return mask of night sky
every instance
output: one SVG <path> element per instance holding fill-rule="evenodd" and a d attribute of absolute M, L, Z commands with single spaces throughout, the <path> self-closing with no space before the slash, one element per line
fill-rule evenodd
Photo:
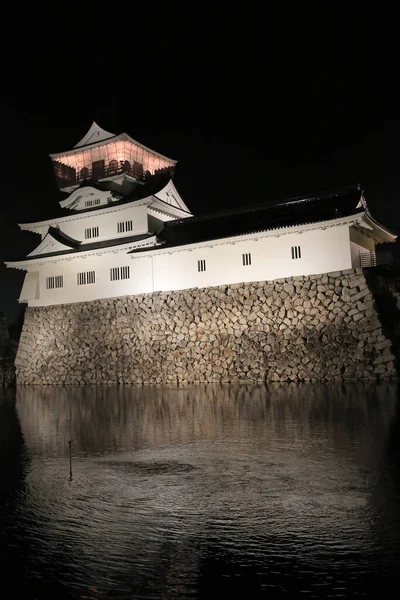
<path fill-rule="evenodd" d="M 124 131 L 148 147 L 179 160 L 175 180 L 182 197 L 195 214 L 251 203 L 268 201 L 361 182 L 373 215 L 389 227 L 400 232 L 400 201 L 397 194 L 398 180 L 400 118 L 390 107 L 396 103 L 388 82 L 396 83 L 398 68 L 391 73 L 390 57 L 398 55 L 389 30 L 390 14 L 381 25 L 377 13 L 338 11 L 334 3 L 290 5 L 281 3 L 279 9 L 266 4 L 253 9 L 251 3 L 240 3 L 237 9 L 204 2 L 185 6 L 131 3 L 87 6 L 62 3 L 38 14 L 38 5 L 6 15 L 2 45 L 3 62 L 0 87 L 1 179 L 1 260 L 22 258 L 39 243 L 38 237 L 18 229 L 17 220 L 39 219 L 57 206 L 58 196 L 48 153 L 69 149 L 86 133 L 94 119 L 105 129 L 117 133 Z M 24 273 L 1 267 L 0 308 L 13 323 L 20 313 L 17 301 Z"/>

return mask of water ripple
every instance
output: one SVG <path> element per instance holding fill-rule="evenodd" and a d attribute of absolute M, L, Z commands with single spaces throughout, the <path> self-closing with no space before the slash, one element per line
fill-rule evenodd
<path fill-rule="evenodd" d="M 396 384 L 345 385 L 209 386 L 180 389 L 150 388 L 18 389 L 16 399 L 0 399 L 0 464 L 4 474 L 0 497 L 0 554 L 4 567 L 3 583 L 25 598 L 127 599 L 214 598 L 232 595 L 251 598 L 300 596 L 317 598 L 367 596 L 400 576 L 400 482 L 398 464 L 400 453 L 400 424 Z M 72 481 L 69 472 L 69 439 L 72 443 Z"/>

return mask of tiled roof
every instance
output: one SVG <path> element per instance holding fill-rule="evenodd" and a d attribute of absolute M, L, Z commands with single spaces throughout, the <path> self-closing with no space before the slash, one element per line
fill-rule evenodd
<path fill-rule="evenodd" d="M 20 263 L 27 261 L 37 260 L 42 258 L 57 257 L 65 255 L 79 253 L 94 250 L 122 245 L 136 242 L 148 239 L 149 238 L 154 237 L 154 234 L 142 234 L 140 235 L 123 237 L 85 244 L 79 242 L 73 239 L 76 245 L 73 248 L 70 243 L 70 250 L 64 250 L 37 255 L 29 256 L 23 260 L 19 260 Z M 64 234 L 60 235 L 57 237 L 53 234 L 54 228 L 51 227 L 52 231 L 51 235 L 62 243 L 66 245 L 65 238 Z"/>
<path fill-rule="evenodd" d="M 231 209 L 194 217 L 167 222 L 158 236 L 158 241 L 165 247 L 172 247 L 260 231 L 264 231 L 310 223 L 326 221 L 348 216 L 362 212 L 363 208 L 357 208 L 361 197 L 361 190 L 357 186 L 334 191 L 324 192 L 318 195 L 293 198 L 283 202 L 272 204 L 261 204 Z"/>
<path fill-rule="evenodd" d="M 120 206 L 128 203 L 146 198 L 162 190 L 172 177 L 167 171 L 159 175 L 155 175 L 151 177 L 143 184 L 139 184 L 130 192 L 119 200 L 114 201 L 110 204 L 92 207 L 81 210 L 71 209 L 59 207 L 55 210 L 45 216 L 39 218 L 34 221 L 24 222 L 20 222 L 20 224 L 28 224 L 51 220 L 73 215 L 89 213 L 113 206 Z M 105 184 L 106 182 L 102 183 L 86 180 L 76 189 L 81 189 L 87 187 L 93 187 L 101 191 L 111 190 Z"/>
<path fill-rule="evenodd" d="M 49 227 L 48 233 L 57 241 L 71 248 L 78 248 L 81 244 L 81 242 L 72 238 L 57 228 Z"/>

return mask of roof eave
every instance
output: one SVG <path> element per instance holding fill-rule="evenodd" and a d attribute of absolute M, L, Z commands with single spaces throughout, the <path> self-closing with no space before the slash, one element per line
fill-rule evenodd
<path fill-rule="evenodd" d="M 192 213 L 184 211 L 184 210 L 175 206 L 169 204 L 160 199 L 153 195 L 149 200 L 148 204 L 149 206 L 149 210 L 157 210 L 160 212 L 170 215 L 174 220 L 178 220 L 188 218 L 192 216 Z"/>
<path fill-rule="evenodd" d="M 90 149 L 95 148 L 113 141 L 117 141 L 122 138 L 124 134 L 119 134 L 121 135 L 116 135 L 110 138 L 97 142 L 83 146 L 75 147 L 70 150 L 54 153 L 50 153 L 49 156 L 51 158 L 59 158 L 65 156 L 82 153 L 80 152 Z"/>
<path fill-rule="evenodd" d="M 50 158 L 60 158 L 64 156 L 76 154 L 81 153 L 82 151 L 94 148 L 113 142 L 118 141 L 122 139 L 127 140 L 131 142 L 146 151 L 150 152 L 150 153 L 170 162 L 176 165 L 178 161 L 157 152 L 151 149 L 137 141 L 127 134 L 126 133 L 122 133 L 115 136 L 104 140 L 83 146 L 75 147 L 71 150 L 49 154 Z"/>
<path fill-rule="evenodd" d="M 366 222 L 374 231 L 376 237 L 381 238 L 380 243 L 392 243 L 396 242 L 398 235 L 392 232 L 377 221 L 369 214 L 369 211 L 364 211 L 364 218 Z"/>
<path fill-rule="evenodd" d="M 116 201 L 111 204 L 103 206 L 99 208 L 94 207 L 87 209 L 78 210 L 69 214 L 62 215 L 37 222 L 27 223 L 19 223 L 18 226 L 23 230 L 33 231 L 33 233 L 39 233 L 35 230 L 48 226 L 52 223 L 58 223 L 64 220 L 69 220 L 73 218 L 80 218 L 80 215 L 85 215 L 90 214 L 96 216 L 104 211 L 112 212 L 116 209 L 121 208 L 121 210 L 125 209 L 132 204 L 138 205 L 143 204 L 148 204 L 151 200 L 151 196 L 143 198 L 124 203 Z"/>
<path fill-rule="evenodd" d="M 123 250 L 126 249 L 128 255 L 128 250 L 132 249 L 135 245 L 140 247 L 141 245 L 150 247 L 152 242 L 156 240 L 156 235 L 154 234 L 139 240 L 128 242 L 127 241 L 117 244 L 93 248 L 84 248 L 80 250 L 73 251 L 74 249 L 67 250 L 62 252 L 58 252 L 47 255 L 34 255 L 27 260 L 27 258 L 20 261 L 9 261 L 4 263 L 7 267 L 23 269 L 23 265 L 29 266 L 30 265 L 40 263 L 44 261 L 49 262 L 59 259 L 61 260 L 66 258 L 69 260 L 83 256 L 94 255 L 107 252 L 114 252 L 119 249 Z"/>
<path fill-rule="evenodd" d="M 220 242 L 226 244 L 228 239 L 232 243 L 236 243 L 242 241 L 244 236 L 278 236 L 291 233 L 298 230 L 305 231 L 312 229 L 325 229 L 336 226 L 348 226 L 362 222 L 363 214 L 358 212 L 348 216 L 325 220 L 311 221 L 289 225 L 284 225 L 275 227 L 249 230 L 238 233 L 229 234 L 219 237 L 214 237 L 202 240 L 191 242 L 186 241 L 172 245 L 167 242 L 162 243 L 158 242 L 159 245 L 153 248 L 139 250 L 139 254 L 146 253 L 151 255 L 161 250 L 168 252 L 172 252 L 195 246 L 201 246 L 214 245 Z M 136 253 L 133 249 L 129 254 L 134 257 Z"/>
<path fill-rule="evenodd" d="M 43 227 L 48 227 L 47 222 L 40 222 L 38 223 L 32 223 L 26 224 L 22 223 L 18 223 L 19 228 L 23 231 L 29 231 L 33 233 L 37 234 L 41 233 L 37 230 Z"/>
<path fill-rule="evenodd" d="M 6 267 L 7 268 L 12 268 L 22 270 L 27 270 L 27 265 L 29 264 L 25 261 L 4 261 L 4 263 L 3 263 Z M 26 265 L 26 269 L 24 266 L 22 265 Z"/>

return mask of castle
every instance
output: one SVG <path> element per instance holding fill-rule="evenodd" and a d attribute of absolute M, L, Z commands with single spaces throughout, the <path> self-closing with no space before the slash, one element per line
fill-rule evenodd
<path fill-rule="evenodd" d="M 22 269 L 26 274 L 19 300 L 33 307 L 73 303 L 160 291 L 179 290 L 317 274 L 360 267 L 362 260 L 374 260 L 376 244 L 395 241 L 396 236 L 371 216 L 361 189 L 354 187 L 290 200 L 276 204 L 254 203 L 250 198 L 244 207 L 195 217 L 180 196 L 172 180 L 175 161 L 145 147 L 125 133 L 114 135 L 93 123 L 86 135 L 70 150 L 50 155 L 58 185 L 64 197 L 53 214 L 34 222 L 20 224 L 20 228 L 41 235 L 41 243 L 23 260 L 6 262 L 7 267 Z"/>
<path fill-rule="evenodd" d="M 244 207 L 194 216 L 179 194 L 172 180 L 176 162 L 138 143 L 127 134 L 113 135 L 94 123 L 74 149 L 51 155 L 55 175 L 63 197 L 56 212 L 35 222 L 19 224 L 21 228 L 41 235 L 40 244 L 23 260 L 5 263 L 10 267 L 27 271 L 19 300 L 28 305 L 15 364 L 17 383 L 28 385 L 148 384 L 183 384 L 196 382 L 293 381 L 390 378 L 396 376 L 396 348 L 385 330 L 362 267 L 378 264 L 376 245 L 395 241 L 397 236 L 375 220 L 368 209 L 362 188 L 355 186 L 277 203 L 258 203 L 249 197 Z"/>

